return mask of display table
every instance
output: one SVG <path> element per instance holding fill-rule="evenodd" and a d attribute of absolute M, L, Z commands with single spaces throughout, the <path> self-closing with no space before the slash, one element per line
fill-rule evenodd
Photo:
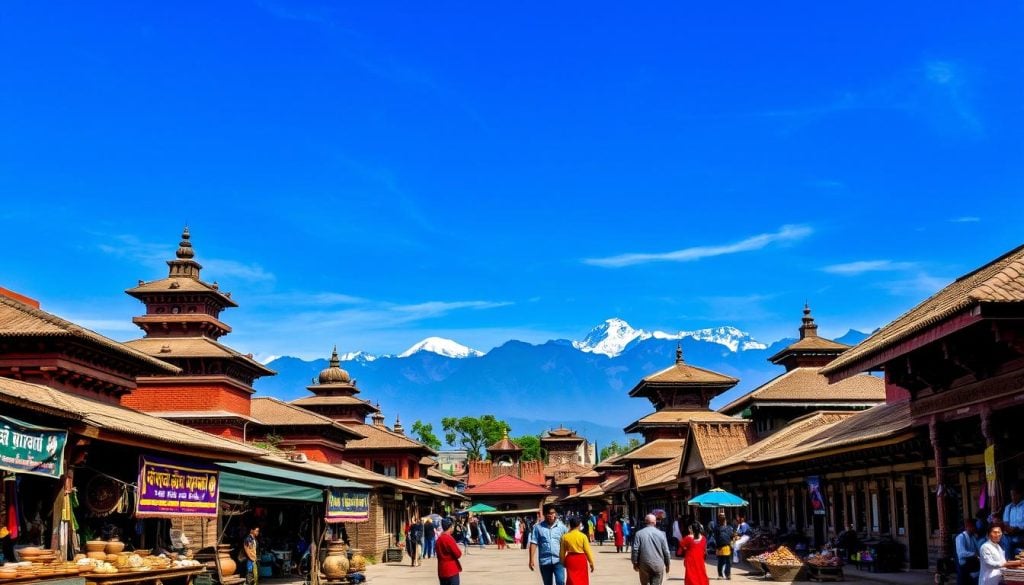
<path fill-rule="evenodd" d="M 143 571 L 123 571 L 116 573 L 89 573 L 81 575 L 85 580 L 85 585 L 112 585 L 135 584 L 162 585 L 192 585 L 195 577 L 206 572 L 206 567 L 187 567 L 163 569 L 154 569 Z"/>
<path fill-rule="evenodd" d="M 821 566 L 808 563 L 806 565 L 808 578 L 813 581 L 823 582 L 826 581 L 843 581 L 845 580 L 842 566 Z"/>
<path fill-rule="evenodd" d="M 86 585 L 85 579 L 76 575 L 61 575 L 59 576 L 43 576 L 45 577 L 36 576 L 8 579 L 0 579 L 0 585 L 61 585 Z"/>

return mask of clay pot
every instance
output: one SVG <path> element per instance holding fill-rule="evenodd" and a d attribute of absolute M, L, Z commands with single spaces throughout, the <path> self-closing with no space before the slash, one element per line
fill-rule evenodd
<path fill-rule="evenodd" d="M 101 561 L 106 561 L 106 553 L 101 551 L 91 551 L 87 553 L 87 557 L 93 559 Z"/>
<path fill-rule="evenodd" d="M 218 547 L 217 554 L 219 558 L 220 569 L 223 576 L 230 576 L 235 574 L 237 570 L 236 561 L 232 558 L 231 551 L 231 545 L 219 545 Z"/>
<path fill-rule="evenodd" d="M 362 553 L 361 549 L 352 549 L 353 553 L 350 561 L 349 572 L 360 572 L 365 571 L 366 565 L 366 561 Z"/>
<path fill-rule="evenodd" d="M 87 552 L 103 552 L 108 543 L 103 540 L 91 540 L 86 542 L 86 548 Z"/>
<path fill-rule="evenodd" d="M 327 555 L 322 565 L 322 570 L 329 580 L 339 580 L 345 577 L 349 569 L 350 564 L 346 554 L 344 542 L 340 541 L 333 541 L 328 544 Z"/>
<path fill-rule="evenodd" d="M 125 546 L 125 543 L 118 540 L 112 540 L 107 542 L 104 549 L 107 554 L 116 554 L 122 552 Z"/>

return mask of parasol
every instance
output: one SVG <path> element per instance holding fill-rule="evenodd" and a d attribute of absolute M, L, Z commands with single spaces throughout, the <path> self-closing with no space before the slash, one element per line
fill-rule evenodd
<path fill-rule="evenodd" d="M 689 500 L 687 505 L 708 508 L 731 507 L 740 507 L 749 506 L 748 502 L 740 497 L 735 495 L 720 488 L 714 488 Z"/>

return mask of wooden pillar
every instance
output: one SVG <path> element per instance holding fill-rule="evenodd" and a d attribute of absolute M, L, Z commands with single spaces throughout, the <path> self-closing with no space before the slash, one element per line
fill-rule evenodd
<path fill-rule="evenodd" d="M 997 452 L 995 433 L 993 429 L 992 415 L 993 415 L 990 403 L 984 403 L 981 407 L 980 415 L 981 431 L 985 440 L 986 448 L 993 447 Z M 998 470 L 997 468 L 997 481 L 987 484 L 987 504 L 989 512 L 1001 509 L 1003 505 L 1003 495 L 999 485 Z M 994 460 L 999 461 L 998 452 Z"/>
<path fill-rule="evenodd" d="M 950 533 L 946 509 L 945 484 L 945 470 L 947 463 L 946 453 L 940 437 L 939 422 L 933 414 L 929 422 L 929 435 L 934 451 L 936 487 L 936 507 L 938 518 L 939 546 L 939 558 L 944 559 L 952 556 Z"/>

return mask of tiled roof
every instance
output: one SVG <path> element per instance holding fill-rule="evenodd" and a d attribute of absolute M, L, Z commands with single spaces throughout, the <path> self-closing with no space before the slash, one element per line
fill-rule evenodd
<path fill-rule="evenodd" d="M 591 467 L 574 462 L 569 462 L 552 465 L 546 465 L 543 471 L 544 475 L 549 477 L 570 475 L 574 476 L 591 470 Z"/>
<path fill-rule="evenodd" d="M 720 408 L 720 412 L 738 414 L 753 403 L 778 402 L 811 402 L 822 405 L 879 403 L 885 400 L 885 384 L 882 378 L 865 374 L 857 375 L 830 385 L 826 376 L 820 374 L 820 368 L 803 367 L 791 370 L 780 375 L 749 393 Z"/>
<path fill-rule="evenodd" d="M 141 282 L 138 286 L 125 290 L 127 294 L 134 296 L 156 293 L 165 294 L 197 293 L 214 293 L 226 306 L 235 307 L 239 306 L 229 296 L 207 283 L 197 279 L 185 277 L 171 277 L 148 282 Z"/>
<path fill-rule="evenodd" d="M 634 472 L 637 490 L 642 490 L 646 488 L 650 488 L 673 481 L 677 478 L 682 453 L 666 461 L 645 467 L 635 467 Z"/>
<path fill-rule="evenodd" d="M 640 446 L 629 452 L 621 455 L 620 462 L 646 461 L 669 459 L 681 454 L 685 439 L 657 439 Z"/>
<path fill-rule="evenodd" d="M 786 347 L 768 359 L 773 363 L 777 363 L 780 359 L 788 354 L 795 353 L 802 353 L 825 352 L 832 353 L 844 351 L 852 347 L 826 338 L 817 336 L 810 336 L 798 340 L 792 344 Z"/>
<path fill-rule="evenodd" d="M 250 407 L 250 414 L 264 425 L 293 426 L 309 426 L 335 429 L 353 439 L 364 438 L 362 434 L 350 428 L 327 417 L 315 413 L 301 407 L 287 403 L 272 397 L 256 397 L 251 400 Z"/>
<path fill-rule="evenodd" d="M 382 450 L 386 449 L 395 450 L 417 450 L 429 454 L 437 454 L 434 450 L 402 434 L 396 433 L 382 426 L 362 423 L 346 423 L 347 427 L 364 436 L 366 438 L 348 441 L 346 445 L 346 453 L 361 450 Z"/>
<path fill-rule="evenodd" d="M 705 369 L 689 365 L 681 360 L 671 366 L 644 378 L 629 392 L 629 396 L 634 397 L 639 396 L 643 387 L 652 384 L 658 385 L 669 384 L 676 386 L 706 386 L 710 385 L 731 386 L 738 383 L 737 379 Z"/>
<path fill-rule="evenodd" d="M 250 367 L 259 371 L 264 375 L 273 375 L 277 373 L 253 359 L 250 355 L 242 354 L 212 339 L 200 336 L 200 337 L 144 338 L 125 342 L 128 346 L 154 357 L 163 359 L 182 358 L 226 358 L 244 362 Z"/>
<path fill-rule="evenodd" d="M 732 421 L 702 420 L 691 421 L 689 439 L 691 440 L 687 445 L 686 453 L 697 451 L 705 468 L 714 464 L 749 446 L 755 440 L 750 422 L 732 419 Z"/>
<path fill-rule="evenodd" d="M 353 479 L 378 485 L 386 485 L 397 488 L 414 491 L 421 494 L 439 496 L 460 499 L 467 499 L 460 494 L 412 480 L 404 480 L 376 473 L 354 464 L 346 462 L 332 464 L 320 463 L 310 461 L 306 464 L 328 465 L 338 467 L 345 473 Z"/>
<path fill-rule="evenodd" d="M 604 470 L 617 468 L 621 468 L 624 464 L 622 460 L 622 454 L 617 454 L 609 457 L 596 464 L 594 468 L 596 470 Z"/>
<path fill-rule="evenodd" d="M 75 339 L 86 344 L 90 344 L 102 351 L 109 351 L 117 355 L 151 371 L 153 375 L 180 374 L 180 368 L 155 358 L 125 344 L 118 342 L 49 313 L 0 294 L 0 337 L 47 337 Z"/>
<path fill-rule="evenodd" d="M 879 330 L 823 368 L 823 374 L 832 377 L 865 370 L 881 365 L 880 353 L 903 341 L 907 340 L 919 332 L 975 305 L 1013 303 L 1024 303 L 1024 246 L 1021 246 L 955 281 Z"/>
<path fill-rule="evenodd" d="M 913 430 L 909 400 L 886 404 L 882 404 L 861 412 L 820 412 L 798 419 L 780 431 L 713 466 L 719 472 L 729 467 L 755 467 L 774 464 L 790 458 L 819 456 L 832 449 L 846 449 L 871 442 L 900 440 Z"/>
<path fill-rule="evenodd" d="M 725 414 L 705 409 L 683 410 L 663 409 L 644 416 L 624 428 L 625 432 L 636 432 L 640 429 L 646 427 L 677 426 L 688 423 L 692 419 L 706 420 L 711 419 L 730 420 L 734 418 Z"/>
<path fill-rule="evenodd" d="M 519 478 L 513 475 L 503 475 L 496 478 L 471 488 L 468 488 L 463 492 L 468 495 L 549 495 L 549 490 Z"/>
<path fill-rule="evenodd" d="M 487 448 L 487 451 L 509 452 L 522 451 L 522 450 L 519 446 L 509 439 L 508 435 L 506 433 L 501 439 Z"/>
<path fill-rule="evenodd" d="M 433 466 L 437 464 L 437 460 L 431 457 L 427 456 L 422 456 L 419 463 L 420 465 Z"/>
<path fill-rule="evenodd" d="M 629 485 L 629 474 L 621 474 L 607 479 L 598 484 L 571 496 L 566 496 L 563 500 L 579 499 L 584 498 L 601 498 L 608 494 L 628 489 Z"/>
<path fill-rule="evenodd" d="M 223 453 L 231 457 L 246 459 L 263 454 L 261 450 L 144 413 L 120 406 L 97 401 L 67 393 L 44 386 L 0 377 L 0 403 L 47 414 L 131 439 L 159 446 L 174 451 L 188 450 Z"/>
<path fill-rule="evenodd" d="M 251 416 L 225 410 L 163 411 L 148 411 L 147 409 L 146 413 L 160 418 L 173 420 L 178 419 L 186 420 L 221 419 L 236 419 L 248 421 L 258 424 L 260 421 Z"/>
<path fill-rule="evenodd" d="M 358 405 L 365 406 L 369 412 L 379 412 L 379 410 L 371 403 L 354 396 L 348 396 L 341 395 L 337 396 L 310 396 L 292 400 L 291 404 L 302 406 L 348 405 Z"/>

